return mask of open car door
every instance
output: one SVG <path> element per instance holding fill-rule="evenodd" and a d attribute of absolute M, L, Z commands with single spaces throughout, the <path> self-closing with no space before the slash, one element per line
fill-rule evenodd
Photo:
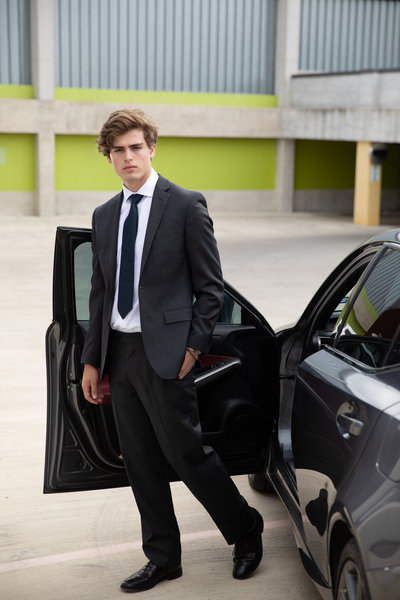
<path fill-rule="evenodd" d="M 120 451 L 113 416 L 107 378 L 102 384 L 106 402 L 95 406 L 84 399 L 80 383 L 82 374 L 81 355 L 89 318 L 88 305 L 91 275 L 91 230 L 59 227 L 56 234 L 53 283 L 53 320 L 46 334 L 47 391 L 47 423 L 44 486 L 44 493 L 98 489 L 129 485 Z M 213 447 L 224 462 L 230 474 L 244 474 L 265 470 L 267 449 L 278 407 L 278 355 L 274 332 L 262 316 L 236 291 L 226 283 L 223 309 L 215 329 L 208 355 L 202 355 L 196 369 L 196 383 L 205 444 Z M 171 480 L 177 478 L 171 469 Z"/>

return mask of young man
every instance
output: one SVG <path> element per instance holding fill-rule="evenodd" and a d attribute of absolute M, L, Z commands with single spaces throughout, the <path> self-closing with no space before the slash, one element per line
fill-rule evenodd
<path fill-rule="evenodd" d="M 168 463 L 208 511 L 228 543 L 235 544 L 233 577 L 244 580 L 253 573 L 261 561 L 263 521 L 261 515 L 242 498 L 213 448 L 203 447 L 194 381 L 193 368 L 199 354 L 206 351 L 223 301 L 223 283 L 217 247 L 204 197 L 199 193 L 180 188 L 156 173 L 152 168 L 158 129 L 140 110 L 114 111 L 104 124 L 96 143 L 123 182 L 123 191 L 94 211 L 92 227 L 93 267 L 89 325 L 82 357 L 84 368 L 82 387 L 86 399 L 94 404 L 99 401 L 97 368 L 109 375 L 113 409 L 123 458 L 141 517 L 143 549 L 149 561 L 145 567 L 121 583 L 121 590 L 133 592 L 149 589 L 163 580 L 182 576 L 180 536 L 171 498 L 168 470 Z"/>

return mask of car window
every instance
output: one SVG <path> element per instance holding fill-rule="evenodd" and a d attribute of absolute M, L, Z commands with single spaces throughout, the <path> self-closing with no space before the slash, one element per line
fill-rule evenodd
<path fill-rule="evenodd" d="M 84 322 L 89 320 L 89 298 L 91 286 L 92 260 L 91 242 L 84 242 L 75 249 L 74 256 L 74 274 L 76 315 L 77 321 Z M 225 292 L 223 306 L 217 323 L 229 325 L 242 323 L 242 307 Z"/>
<path fill-rule="evenodd" d="M 225 292 L 224 297 L 223 306 L 220 315 L 218 319 L 218 324 L 225 324 L 229 325 L 242 323 L 242 307 Z"/>
<path fill-rule="evenodd" d="M 338 350 L 366 365 L 376 368 L 399 361 L 399 348 L 397 342 L 400 319 L 400 252 L 394 249 L 387 248 L 362 286 L 356 285 L 351 293 L 335 327 L 340 333 L 335 345 Z M 346 319 L 342 325 L 342 318 Z"/>
<path fill-rule="evenodd" d="M 336 332 L 338 325 L 342 318 L 350 297 L 353 292 L 354 288 L 347 292 L 346 292 L 333 311 L 329 316 L 327 320 L 320 329 L 320 334 L 330 335 Z"/>
<path fill-rule="evenodd" d="M 74 250 L 74 274 L 75 294 L 76 316 L 78 322 L 89 321 L 89 298 L 91 286 L 92 262 L 92 257 L 91 242 L 83 242 Z"/>

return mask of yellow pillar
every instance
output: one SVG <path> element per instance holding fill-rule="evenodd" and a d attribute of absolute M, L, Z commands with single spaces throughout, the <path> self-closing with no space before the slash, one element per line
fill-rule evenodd
<path fill-rule="evenodd" d="M 379 225 L 380 219 L 380 207 L 382 166 L 377 164 L 372 164 L 370 157 L 370 150 L 373 145 L 369 142 L 358 142 L 356 156 L 355 190 L 354 197 L 354 212 L 353 219 L 355 224 L 362 225 Z"/>

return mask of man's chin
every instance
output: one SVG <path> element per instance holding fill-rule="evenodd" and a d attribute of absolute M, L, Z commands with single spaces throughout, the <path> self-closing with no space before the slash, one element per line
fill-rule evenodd
<path fill-rule="evenodd" d="M 133 178 L 131 177 L 127 179 L 122 180 L 126 188 L 133 192 L 136 192 L 141 186 L 142 185 L 141 180 L 138 180 L 138 178 Z"/>

